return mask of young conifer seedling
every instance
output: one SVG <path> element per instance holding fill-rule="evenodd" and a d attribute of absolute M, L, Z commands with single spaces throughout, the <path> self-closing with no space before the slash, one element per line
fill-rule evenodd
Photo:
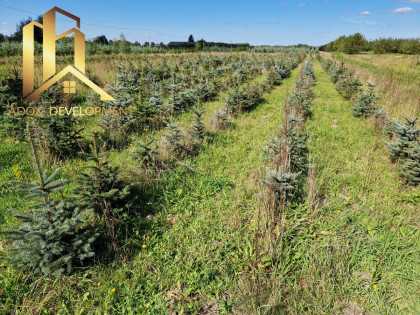
<path fill-rule="evenodd" d="M 51 196 L 64 188 L 65 180 L 57 179 L 60 168 L 49 175 L 42 170 L 32 137 L 32 131 L 28 128 L 29 141 L 31 146 L 36 172 L 38 176 L 38 182 L 25 182 L 21 181 L 15 182 L 28 200 L 33 201 L 31 207 L 26 213 L 15 216 L 21 223 L 16 229 L 5 232 L 6 236 L 12 244 L 9 250 L 11 260 L 19 267 L 30 270 L 36 274 L 40 273 L 45 275 L 54 274 L 72 273 L 76 267 L 83 266 L 87 260 L 95 256 L 92 245 L 97 236 L 86 227 L 84 209 L 71 200 L 67 202 L 55 199 Z"/>

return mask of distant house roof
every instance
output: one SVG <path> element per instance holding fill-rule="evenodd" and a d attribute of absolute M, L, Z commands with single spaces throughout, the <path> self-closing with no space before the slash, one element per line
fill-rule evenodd
<path fill-rule="evenodd" d="M 176 47 L 187 46 L 191 46 L 195 44 L 194 42 L 169 42 L 167 45 L 167 47 Z"/>

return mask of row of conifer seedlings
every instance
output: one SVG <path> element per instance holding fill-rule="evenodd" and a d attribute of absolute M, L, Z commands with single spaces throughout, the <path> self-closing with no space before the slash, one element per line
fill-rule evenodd
<path fill-rule="evenodd" d="M 223 90 L 243 84 L 272 66 L 274 60 L 273 56 L 267 57 L 230 54 L 225 56 L 202 55 L 189 59 L 182 56 L 173 60 L 166 58 L 158 62 L 154 59 L 139 60 L 137 65 L 129 62 L 119 64 L 115 72 L 114 86 L 107 86 L 115 101 L 100 102 L 98 94 L 94 93 L 86 97 L 80 93 L 65 95 L 60 85 L 55 85 L 42 94 L 39 102 L 28 103 L 22 100 L 22 77 L 18 71 L 12 71 L 5 77 L 0 77 L 0 132 L 10 137 L 22 140 L 26 138 L 26 128 L 28 117 L 24 115 L 10 115 L 13 109 L 31 107 L 42 109 L 47 113 L 49 107 L 61 106 L 65 107 L 76 106 L 101 106 L 104 110 L 121 107 L 126 113 L 129 109 L 130 114 L 117 117 L 113 115 L 102 115 L 97 122 L 101 129 L 101 143 L 106 143 L 108 149 L 122 149 L 130 144 L 128 134 L 141 133 L 145 130 L 161 129 L 169 117 L 190 109 L 197 101 L 204 102 L 212 100 Z M 77 156 L 79 151 L 89 150 L 88 140 L 83 138 L 83 129 L 79 121 L 83 119 L 79 117 L 52 115 L 33 116 L 33 124 L 39 126 L 34 132 L 34 141 L 39 143 L 51 160 L 61 160 Z"/>
<path fill-rule="evenodd" d="M 20 191 L 30 202 L 30 209 L 22 213 L 18 212 L 15 217 L 21 222 L 18 226 L 4 233 L 10 244 L 7 250 L 8 258 L 21 269 L 31 271 L 35 274 L 69 274 L 80 268 L 91 265 L 105 254 L 103 249 L 111 257 L 122 254 L 123 241 L 127 236 L 127 228 L 134 223 L 144 201 L 140 200 L 135 186 L 122 180 L 120 170 L 110 164 L 107 155 L 105 142 L 101 141 L 102 133 L 92 133 L 92 147 L 81 155 L 91 162 L 88 167 L 77 175 L 75 187 L 69 196 L 59 195 L 65 188 L 66 180 L 58 178 L 60 168 L 50 174 L 44 170 L 38 152 L 39 144 L 33 139 L 39 127 L 29 124 L 27 132 L 38 182 L 14 181 Z M 166 152 L 168 156 L 159 156 L 159 149 L 153 140 L 138 145 L 136 149 L 131 150 L 133 160 L 140 162 L 142 168 L 148 171 L 161 169 L 164 163 L 178 162 L 184 157 L 196 151 L 209 137 L 209 131 L 203 122 L 204 112 L 203 106 L 198 105 L 192 109 L 193 114 L 192 125 L 186 137 L 172 117 L 165 121 L 160 152 Z M 211 120 L 215 131 L 230 126 L 230 115 L 237 114 L 243 110 L 249 110 L 261 101 L 263 95 L 259 91 L 258 98 L 253 93 L 245 93 L 244 99 L 254 102 L 252 107 L 244 107 L 240 101 L 234 111 L 230 95 L 226 98 L 225 111 L 216 111 Z M 299 64 L 298 59 L 291 59 L 285 62 L 279 61 L 282 67 L 277 67 L 278 72 L 275 76 L 267 75 L 268 79 L 261 81 L 254 89 L 260 91 L 268 91 L 273 84 L 280 84 L 281 80 L 290 75 L 291 70 Z"/>
<path fill-rule="evenodd" d="M 315 82 L 311 56 L 308 56 L 298 76 L 293 92 L 286 101 L 283 110 L 284 116 L 283 123 L 278 129 L 275 137 L 270 139 L 266 147 L 262 149 L 266 168 L 265 174 L 262 174 L 261 197 L 261 205 L 259 209 L 254 241 L 255 250 L 251 268 L 250 277 L 244 277 L 245 285 L 253 288 L 247 291 L 256 293 L 252 296 L 246 297 L 247 304 L 257 312 L 273 313 L 274 309 L 270 310 L 269 301 L 263 299 L 274 292 L 278 292 L 279 278 L 284 278 L 287 274 L 280 274 L 284 271 L 280 265 L 291 259 L 286 257 L 290 251 L 295 233 L 314 206 L 315 186 L 315 173 L 313 165 L 309 164 L 308 135 L 305 127 L 306 121 L 312 117 L 312 88 Z"/>
<path fill-rule="evenodd" d="M 390 118 L 387 111 L 378 107 L 377 103 L 380 97 L 375 91 L 375 86 L 368 82 L 366 92 L 361 89 L 362 84 L 345 65 L 344 62 L 339 63 L 336 61 L 326 60 L 318 55 L 318 59 L 325 70 L 329 74 L 332 81 L 336 86 L 337 91 L 346 99 L 352 102 L 354 105 L 352 112 L 355 117 L 366 118 L 373 117 L 375 129 L 380 132 L 386 135 L 392 142 L 384 141 L 389 151 L 389 156 L 392 162 L 397 164 L 397 168 L 400 175 L 406 183 L 416 186 L 420 184 L 420 128 L 417 127 L 418 117 L 411 118 L 405 117 L 403 122 L 396 119 Z M 418 105 L 420 107 L 420 99 Z"/>
<path fill-rule="evenodd" d="M 189 155 L 196 153 L 202 143 L 208 141 L 211 137 L 212 132 L 229 128 L 234 126 L 232 119 L 241 113 L 249 111 L 255 108 L 263 99 L 263 94 L 271 90 L 273 86 L 280 84 L 282 80 L 288 77 L 293 69 L 300 63 L 298 58 L 284 59 L 277 60 L 273 68 L 269 70 L 264 79 L 257 83 L 246 83 L 242 85 L 236 86 L 228 93 L 224 100 L 224 107 L 216 110 L 209 118 L 209 123 L 208 127 L 204 122 L 205 109 L 203 105 L 197 105 L 192 108 L 192 126 L 187 130 L 182 130 L 172 116 L 164 122 L 163 136 L 160 141 L 156 138 L 136 144 L 137 149 L 134 150 L 136 159 L 140 161 L 146 169 L 154 169 L 162 165 L 162 158 L 171 158 L 177 160 Z M 162 154 L 159 158 L 159 150 Z"/>

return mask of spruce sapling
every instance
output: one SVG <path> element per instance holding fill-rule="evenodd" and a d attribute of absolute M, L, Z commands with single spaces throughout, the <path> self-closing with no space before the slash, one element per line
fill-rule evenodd
<path fill-rule="evenodd" d="M 375 111 L 376 109 L 375 102 L 381 97 L 374 92 L 375 85 L 368 83 L 368 89 L 366 93 L 360 93 L 357 99 L 354 107 L 352 110 L 354 116 L 357 117 L 367 118 L 370 117 Z"/>
<path fill-rule="evenodd" d="M 88 171 L 80 174 L 77 181 L 77 193 L 75 197 L 79 204 L 84 208 L 93 212 L 94 218 L 94 226 L 100 231 L 105 230 L 106 236 L 110 242 L 110 250 L 115 252 L 118 251 L 118 238 L 115 231 L 115 227 L 128 212 L 131 207 L 130 198 L 130 186 L 119 179 L 119 173 L 118 168 L 109 165 L 108 161 L 104 160 L 100 155 L 95 135 L 93 136 L 94 144 L 92 152 L 87 158 L 94 163 L 92 166 L 88 167 Z"/>
<path fill-rule="evenodd" d="M 206 132 L 205 127 L 203 121 L 204 110 L 203 109 L 198 107 L 195 107 L 192 109 L 193 115 L 194 113 L 192 130 L 191 134 L 195 137 L 199 139 L 204 139 L 206 135 Z"/>
<path fill-rule="evenodd" d="M 11 259 L 18 266 L 44 275 L 70 273 L 74 271 L 75 267 L 82 266 L 88 258 L 92 258 L 95 254 L 92 249 L 92 245 L 97 236 L 85 228 L 84 208 L 77 207 L 74 202 L 67 202 L 52 199 L 50 195 L 63 189 L 65 180 L 56 180 L 59 170 L 48 176 L 47 171 L 42 171 L 39 161 L 30 129 L 28 127 L 28 133 L 35 167 L 39 183 L 15 182 L 21 187 L 20 191 L 26 194 L 26 198 L 34 202 L 27 214 L 15 215 L 22 223 L 14 230 L 4 232 L 12 244 L 9 250 Z"/>
<path fill-rule="evenodd" d="M 393 125 L 395 136 L 397 142 L 393 143 L 385 142 L 385 144 L 388 148 L 391 161 L 400 163 L 400 175 L 409 183 L 413 185 L 418 185 L 420 182 L 420 145 L 419 141 L 420 137 L 420 128 L 416 127 L 416 125 L 418 118 L 411 120 L 405 116 L 406 123 L 404 124 L 398 121 L 393 121 Z"/>
<path fill-rule="evenodd" d="M 182 141 L 184 137 L 183 133 L 181 131 L 178 127 L 178 124 L 174 123 L 172 117 L 170 117 L 169 121 L 165 121 L 166 126 L 165 128 L 165 132 L 163 135 L 167 145 L 170 150 L 179 153 L 181 153 L 184 148 Z"/>
<path fill-rule="evenodd" d="M 139 147 L 135 152 L 134 159 L 137 160 L 141 162 L 143 166 L 148 167 L 155 166 L 157 163 L 157 159 L 158 153 L 154 146 L 153 145 L 155 140 L 153 139 L 152 138 L 149 142 L 145 143 L 139 143 Z"/>
<path fill-rule="evenodd" d="M 420 129 L 416 125 L 418 118 L 411 120 L 405 116 L 406 123 L 402 123 L 398 121 L 393 121 L 394 132 L 397 143 L 391 143 L 387 142 L 385 143 L 389 150 L 390 157 L 393 162 L 406 157 L 410 154 L 410 149 L 414 143 L 418 143 L 420 136 Z"/>

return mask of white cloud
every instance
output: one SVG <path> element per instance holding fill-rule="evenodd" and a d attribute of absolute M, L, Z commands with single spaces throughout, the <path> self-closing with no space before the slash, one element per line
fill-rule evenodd
<path fill-rule="evenodd" d="M 305 3 L 300 3 L 302 4 L 298 4 L 298 7 L 305 7 L 308 5 Z"/>
<path fill-rule="evenodd" d="M 357 16 L 367 16 L 371 15 L 371 12 L 367 11 L 364 11 L 360 13 L 354 13 L 346 15 L 349 16 L 354 17 Z"/>
<path fill-rule="evenodd" d="M 391 2 L 392 4 L 405 3 L 420 3 L 420 0 L 399 0 Z"/>
<path fill-rule="evenodd" d="M 395 14 L 409 13 L 413 13 L 417 12 L 415 11 L 410 7 L 402 7 L 404 8 L 399 8 L 391 11 L 388 13 Z"/>
<path fill-rule="evenodd" d="M 285 3 L 282 3 L 282 6 L 285 7 L 285 6 L 289 6 L 292 4 L 289 2 Z"/>
<path fill-rule="evenodd" d="M 8 22 L 2 22 L 3 26 L 4 25 L 8 24 Z"/>
<path fill-rule="evenodd" d="M 206 19 L 202 21 L 205 23 L 208 23 L 210 21 Z"/>

